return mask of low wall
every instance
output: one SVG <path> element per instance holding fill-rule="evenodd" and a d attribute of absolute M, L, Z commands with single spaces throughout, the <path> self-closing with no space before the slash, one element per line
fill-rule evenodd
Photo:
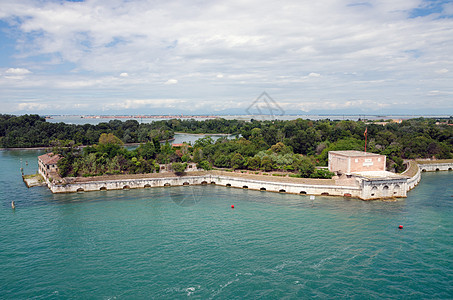
<path fill-rule="evenodd" d="M 416 162 L 412 161 L 409 162 L 409 167 L 401 174 L 403 175 L 407 175 L 409 176 L 415 173 L 414 175 L 410 177 L 407 181 L 407 187 L 406 185 L 407 191 L 408 191 L 412 189 L 420 182 L 421 178 L 421 171 L 419 166 Z"/>
<path fill-rule="evenodd" d="M 453 170 L 453 163 L 438 163 L 420 164 L 419 162 L 419 167 L 422 172 L 442 171 L 449 171 Z"/>
<path fill-rule="evenodd" d="M 149 178 L 139 179 L 117 180 L 96 181 L 65 184 L 49 184 L 50 190 L 54 193 L 66 193 L 86 191 L 114 190 L 140 188 L 191 185 L 210 184 L 214 184 L 223 186 L 261 191 L 266 191 L 297 194 L 321 195 L 344 196 L 362 198 L 360 187 L 352 186 L 320 185 L 315 185 L 265 181 L 208 174 L 208 175 L 172 177 L 162 178 Z"/>
<path fill-rule="evenodd" d="M 287 193 L 296 194 L 320 195 L 345 196 L 361 198 L 361 190 L 359 187 L 351 186 L 321 185 L 298 184 L 294 183 L 278 182 L 272 182 L 248 179 L 216 175 L 212 178 L 217 185 L 227 186 L 228 187 L 243 188 L 261 191 L 266 191 Z"/>
<path fill-rule="evenodd" d="M 132 179 L 115 180 L 95 181 L 66 184 L 52 184 L 48 186 L 53 193 L 67 193 L 85 191 L 115 190 L 153 187 L 176 186 L 211 183 L 211 175 L 205 175 L 203 176 L 194 176 L 172 177 L 154 178 Z"/>

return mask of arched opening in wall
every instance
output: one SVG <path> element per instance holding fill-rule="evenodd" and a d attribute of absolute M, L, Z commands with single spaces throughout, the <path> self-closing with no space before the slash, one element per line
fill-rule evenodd
<path fill-rule="evenodd" d="M 209 184 L 214 185 L 216 184 L 214 181 L 210 181 L 212 182 Z"/>
<path fill-rule="evenodd" d="M 193 166 L 194 165 L 189 165 L 188 168 L 192 168 Z"/>
<path fill-rule="evenodd" d="M 128 185 L 126 185 L 122 187 L 124 188 L 122 189 L 126 190 L 130 189 L 130 186 Z"/>
<path fill-rule="evenodd" d="M 106 187 L 102 187 L 101 186 L 100 191 L 105 191 L 108 189 Z"/>
<path fill-rule="evenodd" d="M 260 190 L 261 191 L 266 191 L 266 188 L 265 187 L 261 187 Z"/>
<path fill-rule="evenodd" d="M 189 182 L 185 182 L 184 181 L 183 186 L 185 186 L 189 185 Z"/>
<path fill-rule="evenodd" d="M 399 190 L 400 192 L 400 187 L 397 183 L 394 187 L 393 193 L 394 195 L 398 194 Z"/>
<path fill-rule="evenodd" d="M 452 170 L 451 166 L 449 169 L 448 167 L 448 171 L 452 171 Z"/>
<path fill-rule="evenodd" d="M 328 192 L 324 192 L 320 194 L 323 196 L 327 196 L 330 194 Z"/>
<path fill-rule="evenodd" d="M 207 185 L 207 181 L 203 181 L 202 180 L 201 185 Z"/>
<path fill-rule="evenodd" d="M 306 195 L 308 193 L 305 191 L 300 191 L 300 194 Z"/>
<path fill-rule="evenodd" d="M 165 182 L 164 187 L 168 187 L 172 185 L 170 183 L 166 183 Z"/>
<path fill-rule="evenodd" d="M 248 189 L 248 186 L 245 185 L 241 188 L 245 189 Z"/>
<path fill-rule="evenodd" d="M 231 184 L 227 183 L 226 186 L 227 187 L 231 187 Z"/>
<path fill-rule="evenodd" d="M 283 189 L 280 189 L 279 191 L 280 193 L 284 193 L 287 192 Z"/>
<path fill-rule="evenodd" d="M 161 166 L 160 168 L 161 170 L 165 170 L 165 166 Z"/>
<path fill-rule="evenodd" d="M 436 172 L 439 171 L 439 168 L 436 168 L 435 170 Z"/>
<path fill-rule="evenodd" d="M 79 188 L 78 187 L 77 192 L 84 192 L 84 189 L 83 188 Z"/>
<path fill-rule="evenodd" d="M 422 172 L 426 172 L 426 169 L 422 169 Z"/>
<path fill-rule="evenodd" d="M 145 183 L 144 188 L 151 188 L 151 185 L 150 184 L 146 184 Z"/>
<path fill-rule="evenodd" d="M 383 188 L 382 192 L 382 196 L 384 197 L 388 197 L 389 195 L 389 188 L 386 184 Z"/>
<path fill-rule="evenodd" d="M 371 196 L 375 196 L 375 195 L 377 191 L 377 186 L 373 186 L 371 189 Z"/>

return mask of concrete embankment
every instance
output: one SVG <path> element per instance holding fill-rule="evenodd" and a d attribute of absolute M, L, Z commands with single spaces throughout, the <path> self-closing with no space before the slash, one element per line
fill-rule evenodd
<path fill-rule="evenodd" d="M 445 160 L 415 160 L 407 161 L 408 167 L 402 174 L 410 177 L 407 182 L 407 189 L 408 191 L 412 189 L 420 182 L 421 178 L 421 173 L 424 172 L 447 171 L 453 171 L 453 159 L 447 159 Z"/>
<path fill-rule="evenodd" d="M 305 179 L 276 177 L 274 178 L 269 176 L 231 173 L 219 171 L 210 171 L 208 172 L 190 172 L 183 176 L 177 176 L 173 173 L 153 174 L 140 174 L 140 176 L 127 176 L 83 178 L 78 178 L 66 183 L 60 184 L 50 183 L 49 188 L 54 193 L 66 193 L 86 191 L 114 190 L 125 189 L 158 187 L 213 184 L 221 186 L 255 190 L 297 194 L 320 195 L 345 196 L 361 198 L 361 189 L 357 186 L 349 186 L 337 185 L 334 180 Z"/>
<path fill-rule="evenodd" d="M 409 161 L 407 170 L 401 174 L 408 177 L 361 180 L 357 180 L 353 178 L 345 179 L 313 179 L 272 176 L 219 171 L 197 171 L 187 172 L 182 177 L 168 171 L 164 173 L 120 175 L 80 178 L 66 178 L 61 182 L 56 183 L 47 181 L 48 186 L 53 193 L 66 193 L 86 191 L 94 191 L 176 186 L 199 185 L 213 184 L 221 186 L 264 191 L 296 194 L 319 195 L 342 196 L 358 198 L 364 200 L 371 200 L 383 198 L 393 198 L 406 197 L 406 192 L 414 188 L 420 181 L 422 171 L 449 170 L 453 169 L 453 162 L 442 162 L 418 165 L 416 161 Z"/>
<path fill-rule="evenodd" d="M 36 174 L 32 175 L 22 175 L 22 178 L 25 184 L 28 188 L 38 186 L 46 186 L 46 183 L 43 177 L 39 174 Z"/>
<path fill-rule="evenodd" d="M 419 166 L 420 170 L 423 172 L 444 171 L 452 171 L 453 169 L 453 159 L 450 159 L 446 160 L 418 160 L 416 161 Z"/>
<path fill-rule="evenodd" d="M 412 189 L 420 182 L 421 178 L 421 173 L 420 169 L 418 165 L 415 161 L 409 161 L 408 164 L 408 168 L 401 174 L 410 177 L 407 181 L 407 191 L 411 190 Z"/>

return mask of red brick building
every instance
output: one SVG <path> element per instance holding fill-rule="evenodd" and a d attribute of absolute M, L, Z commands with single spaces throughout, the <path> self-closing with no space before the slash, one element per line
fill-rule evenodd
<path fill-rule="evenodd" d="M 360 151 L 355 151 L 349 150 L 347 151 L 330 151 L 328 155 L 328 163 L 329 171 L 334 172 L 345 174 L 349 174 L 354 172 L 375 171 L 385 171 L 386 167 L 386 156 L 373 153 L 364 152 Z"/>

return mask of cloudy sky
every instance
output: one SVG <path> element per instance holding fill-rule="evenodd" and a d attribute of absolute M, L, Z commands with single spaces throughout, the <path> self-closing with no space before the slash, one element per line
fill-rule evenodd
<path fill-rule="evenodd" d="M 265 90 L 286 112 L 387 114 L 392 113 L 453 114 L 453 1 L 415 0 L 324 0 L 316 1 L 300 0 L 290 1 L 236 0 L 225 1 L 185 0 L 88 0 L 84 1 L 0 0 L 0 113 L 76 114 L 169 113 L 215 113 L 229 111 L 242 112 Z"/>

